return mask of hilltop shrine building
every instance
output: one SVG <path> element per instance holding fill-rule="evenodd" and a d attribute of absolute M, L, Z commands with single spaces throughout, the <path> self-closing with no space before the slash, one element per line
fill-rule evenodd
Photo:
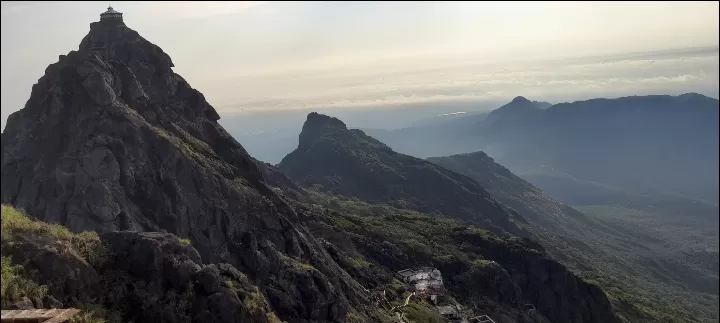
<path fill-rule="evenodd" d="M 123 14 L 115 10 L 110 6 L 107 9 L 107 11 L 100 14 L 100 21 L 107 21 L 122 22 L 123 20 L 122 16 Z"/>

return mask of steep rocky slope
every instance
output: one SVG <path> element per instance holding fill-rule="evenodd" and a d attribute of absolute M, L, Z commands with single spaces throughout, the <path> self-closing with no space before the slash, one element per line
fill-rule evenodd
<path fill-rule="evenodd" d="M 389 147 L 358 130 L 349 130 L 341 120 L 316 113 L 309 113 L 300 135 L 298 148 L 286 156 L 278 166 L 280 170 L 302 185 L 309 187 L 314 186 L 331 193 L 356 197 L 364 200 L 394 204 L 428 213 L 435 212 L 477 223 L 483 223 L 496 232 L 508 232 L 514 234 L 526 234 L 516 225 L 525 221 L 519 215 L 500 204 L 476 182 L 467 177 L 420 159 L 394 152 Z"/>
<path fill-rule="evenodd" d="M 506 168 L 496 163 L 493 159 L 483 152 L 476 152 L 472 153 L 454 155 L 443 157 L 431 157 L 426 160 L 465 175 L 475 180 L 503 203 L 512 207 L 526 218 L 537 222 L 550 221 L 555 225 L 562 225 L 566 218 L 585 218 L 584 215 L 568 206 L 554 200 L 544 195 L 542 191 L 516 175 Z"/>
<path fill-rule="evenodd" d="M 73 234 L 63 227 L 34 221 L 19 211 L 2 205 L 2 252 L 4 269 L 11 260 L 23 269 L 20 273 L 26 274 L 35 282 L 48 287 L 46 292 L 38 288 L 31 304 L 15 303 L 25 309 L 46 306 L 56 308 L 66 306 L 80 307 L 95 316 L 103 316 L 112 323 L 127 322 L 256 322 L 279 323 L 266 298 L 245 274 L 228 264 L 204 264 L 198 252 L 186 242 L 174 235 L 166 233 L 110 232 L 99 235 L 88 232 Z M 29 293 L 28 281 L 19 281 L 3 272 L 3 302 L 17 301 L 12 294 Z"/>
<path fill-rule="evenodd" d="M 262 172 L 242 147 L 217 122 L 219 115 L 202 95 L 172 70 L 173 64 L 169 56 L 122 23 L 94 22 L 77 50 L 60 56 L 58 62 L 50 65 L 33 89 L 25 107 L 9 117 L 2 139 L 2 202 L 13 205 L 44 221 L 66 225 L 71 231 L 94 230 L 102 232 L 117 230 L 165 231 L 190 239 L 205 263 L 227 262 L 243 272 L 267 297 L 279 317 L 290 322 L 345 321 L 348 312 L 360 311 L 359 317 L 369 319 L 374 316 L 362 288 L 341 269 L 299 221 L 298 216 L 264 181 Z"/>
<path fill-rule="evenodd" d="M 586 215 L 543 194 L 541 190 L 514 174 L 506 168 L 496 162 L 484 152 L 465 153 L 443 157 L 431 157 L 426 159 L 440 166 L 467 176 L 476 181 L 502 203 L 512 208 L 528 220 L 528 225 L 536 236 L 553 255 L 559 259 L 565 260 L 576 269 L 588 269 L 589 263 L 581 261 L 587 252 L 593 249 L 584 237 L 577 233 L 586 231 L 590 227 L 597 227 L 602 225 Z M 524 103 L 519 99 L 515 99 L 513 104 L 525 105 L 524 109 L 536 109 L 530 101 Z M 602 253 L 593 256 L 607 260 L 611 255 Z"/>
<path fill-rule="evenodd" d="M 313 233 L 327 241 L 328 250 L 335 260 L 356 280 L 376 291 L 382 290 L 396 298 L 407 295 L 409 291 L 396 283 L 392 274 L 399 270 L 420 266 L 432 266 L 441 270 L 446 286 L 457 301 L 474 310 L 476 314 L 485 313 L 498 322 L 621 322 L 613 313 L 612 306 L 601 289 L 582 280 L 551 258 L 539 244 L 529 239 L 496 235 L 475 226 L 469 226 L 456 220 L 434 216 L 381 204 L 368 203 L 341 196 L 332 196 L 310 190 L 307 195 L 313 202 L 296 204 L 306 214 L 312 214 L 307 224 Z M 532 304 L 538 309 L 534 316 L 523 309 L 526 304 Z"/>

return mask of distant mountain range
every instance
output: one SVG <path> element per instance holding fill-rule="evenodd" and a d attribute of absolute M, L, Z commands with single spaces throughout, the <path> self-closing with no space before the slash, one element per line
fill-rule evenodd
<path fill-rule="evenodd" d="M 520 97 L 497 109 L 481 120 L 455 119 L 456 124 L 438 127 L 418 127 L 389 131 L 367 131 L 371 135 L 384 142 L 397 151 L 420 157 L 440 156 L 478 151 L 483 151 L 521 177 L 536 175 L 571 177 L 583 181 L 595 182 L 639 193 L 654 191 L 680 195 L 690 198 L 701 199 L 718 204 L 718 100 L 693 93 L 678 96 L 642 96 L 613 99 L 598 99 L 558 104 L 542 110 L 542 105 Z"/>

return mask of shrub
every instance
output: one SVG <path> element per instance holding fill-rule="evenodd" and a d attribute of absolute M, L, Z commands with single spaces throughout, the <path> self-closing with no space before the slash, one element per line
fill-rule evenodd
<path fill-rule="evenodd" d="M 13 265 L 10 258 L 3 256 L 0 261 L 2 273 L 1 276 L 1 283 L 0 298 L 5 302 L 11 302 L 20 300 L 23 297 L 27 297 L 31 298 L 36 297 L 41 298 L 47 295 L 48 287 L 44 285 L 40 285 L 33 281 L 22 276 L 23 267 L 19 265 Z"/>
<path fill-rule="evenodd" d="M 90 232 L 88 231 L 76 234 L 71 232 L 66 228 L 59 225 L 46 223 L 32 219 L 19 210 L 6 205 L 2 205 L 2 218 L 1 222 L 2 232 L 2 241 L 11 241 L 15 233 L 21 232 L 30 233 L 36 235 L 50 237 L 62 240 L 70 241 L 72 245 L 83 257 L 90 265 L 97 268 L 103 266 L 106 262 L 108 258 L 108 252 L 96 232 Z"/>
<path fill-rule="evenodd" d="M 73 236 L 71 240 L 72 244 L 89 264 L 95 268 L 100 268 L 104 266 L 109 259 L 109 253 L 105 245 L 99 238 L 95 232 L 83 232 L 83 233 Z"/>
<path fill-rule="evenodd" d="M 192 243 L 190 239 L 188 238 L 180 238 L 179 241 L 182 245 L 187 246 L 193 245 L 192 244 Z"/>
<path fill-rule="evenodd" d="M 123 323 L 121 315 L 117 312 L 96 304 L 85 304 L 87 305 L 80 306 L 81 312 L 77 314 L 72 318 L 70 319 L 69 323 Z"/>

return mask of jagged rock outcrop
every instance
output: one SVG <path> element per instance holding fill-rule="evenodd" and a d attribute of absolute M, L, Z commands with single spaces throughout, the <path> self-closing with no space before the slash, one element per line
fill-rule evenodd
<path fill-rule="evenodd" d="M 355 197 L 372 202 L 393 203 L 428 213 L 437 212 L 453 217 L 482 224 L 496 232 L 507 232 L 513 234 L 526 235 L 524 231 L 517 226 L 517 222 L 524 222 L 521 216 L 500 204 L 476 182 L 469 178 L 421 159 L 397 153 L 384 144 L 356 129 L 348 130 L 344 123 L 338 119 L 312 112 L 309 114 L 300 135 L 298 148 L 286 156 L 278 166 L 281 171 L 300 184 L 309 187 L 315 186 L 327 192 Z"/>
<path fill-rule="evenodd" d="M 521 248 L 514 247 L 506 248 L 500 248 L 492 241 L 465 230 L 459 230 L 454 233 L 453 238 L 458 241 L 468 241 L 471 250 L 482 254 L 487 258 L 492 259 L 507 270 L 514 283 L 522 289 L 524 300 L 534 305 L 541 312 L 553 322 L 621 322 L 613 313 L 611 304 L 604 292 L 598 287 L 584 281 L 569 271 L 561 264 L 548 257 L 545 253 L 538 250 L 532 243 Z"/>
<path fill-rule="evenodd" d="M 13 239 L 4 239 L 2 246 L 3 256 L 9 255 L 15 263 L 20 263 L 36 282 L 50 287 L 44 303 L 56 307 L 70 306 L 83 308 L 90 304 L 109 309 L 116 319 L 126 322 L 225 322 L 229 323 L 250 322 L 280 323 L 264 296 L 248 277 L 229 264 L 203 264 L 199 253 L 191 246 L 183 242 L 176 236 L 168 233 L 110 232 L 97 237 L 77 235 L 69 237 L 54 235 L 49 232 L 22 230 L 10 230 Z M 28 300 L 14 303 L 13 307 L 42 308 L 43 300 L 32 301 Z"/>
<path fill-rule="evenodd" d="M 95 230 L 102 232 L 118 230 L 165 231 L 190 238 L 205 263 L 226 262 L 238 268 L 268 297 L 278 315 L 289 322 L 343 321 L 350 307 L 363 308 L 368 302 L 360 286 L 341 269 L 300 222 L 297 214 L 265 183 L 262 172 L 243 148 L 217 122 L 219 115 L 203 96 L 172 70 L 172 59 L 160 49 L 123 24 L 100 22 L 93 24 L 77 50 L 61 56 L 58 62 L 50 65 L 33 89 L 25 107 L 10 116 L 2 136 L 2 202 L 24 209 L 41 220 L 64 225 L 74 231 Z"/>

